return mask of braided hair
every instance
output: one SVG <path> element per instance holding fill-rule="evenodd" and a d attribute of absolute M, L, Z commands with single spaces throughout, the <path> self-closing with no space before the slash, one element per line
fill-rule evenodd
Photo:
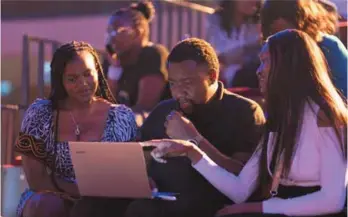
<path fill-rule="evenodd" d="M 63 74 L 65 70 L 66 65 L 75 58 L 78 54 L 78 52 L 85 51 L 89 52 L 94 57 L 96 68 L 98 72 L 98 86 L 95 95 L 108 101 L 111 103 L 117 103 L 111 92 L 109 88 L 103 72 L 102 66 L 100 62 L 98 53 L 89 43 L 73 41 L 63 45 L 56 50 L 53 56 L 51 64 L 51 92 L 49 98 L 52 102 L 54 110 L 58 108 L 58 104 L 61 100 L 65 99 L 68 95 L 64 87 L 63 82 Z"/>

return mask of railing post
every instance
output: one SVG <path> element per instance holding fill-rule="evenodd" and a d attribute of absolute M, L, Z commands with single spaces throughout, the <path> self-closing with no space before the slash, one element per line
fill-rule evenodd
<path fill-rule="evenodd" d="M 193 26 L 193 14 L 194 10 L 185 10 L 187 11 L 186 16 L 187 22 L 188 20 L 187 25 L 188 25 L 187 29 L 187 33 L 186 31 L 185 35 L 191 37 L 194 35 Z"/>
<path fill-rule="evenodd" d="M 173 34 L 174 30 L 173 25 L 173 17 L 174 19 L 173 15 L 174 15 L 173 11 L 173 7 L 166 7 L 166 12 L 168 16 L 167 25 L 163 28 L 167 29 L 168 33 L 167 47 L 170 51 L 172 48 L 174 43 L 173 40 Z"/>
<path fill-rule="evenodd" d="M 177 16 L 178 20 L 177 31 L 177 35 L 176 40 L 177 42 L 181 40 L 182 40 L 183 36 L 183 24 L 184 26 L 183 21 L 183 7 L 177 7 L 177 12 L 179 16 Z"/>
<path fill-rule="evenodd" d="M 22 87 L 21 93 L 22 97 L 22 105 L 28 106 L 29 105 L 30 89 L 30 71 L 29 52 L 29 37 L 28 35 L 24 35 L 23 37 L 22 58 L 22 81 L 21 79 Z"/>
<path fill-rule="evenodd" d="M 164 3 L 160 1 L 157 4 L 157 9 L 156 7 L 157 13 L 157 18 L 158 18 L 156 23 L 157 27 L 157 42 L 163 44 L 163 39 L 162 28 L 164 28 L 163 25 L 163 20 L 164 18 L 162 8 L 163 10 L 163 5 Z"/>
<path fill-rule="evenodd" d="M 198 37 L 202 38 L 206 40 L 206 36 L 204 35 L 203 34 L 202 24 L 203 14 L 204 13 L 200 12 L 197 14 L 197 24 L 198 28 L 197 37 Z"/>
<path fill-rule="evenodd" d="M 44 79 L 44 69 L 45 51 L 44 41 L 39 41 L 39 45 L 38 62 L 38 78 L 37 82 L 38 84 L 38 97 L 43 98 L 44 96 L 44 86 L 45 88 Z"/>

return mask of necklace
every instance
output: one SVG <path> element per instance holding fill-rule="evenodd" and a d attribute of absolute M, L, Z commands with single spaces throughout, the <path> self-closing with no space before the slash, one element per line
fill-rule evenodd
<path fill-rule="evenodd" d="M 79 126 L 74 117 L 71 111 L 69 113 L 75 125 L 75 127 L 76 127 L 74 132 L 76 136 L 76 140 L 79 141 L 80 139 L 80 132 L 81 134 Z"/>

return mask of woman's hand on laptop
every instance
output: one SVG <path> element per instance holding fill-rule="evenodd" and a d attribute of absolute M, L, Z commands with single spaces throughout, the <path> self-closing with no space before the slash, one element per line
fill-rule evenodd
<path fill-rule="evenodd" d="M 186 156 L 191 160 L 192 164 L 194 164 L 198 162 L 202 157 L 203 153 L 197 146 L 192 143 L 188 141 L 182 140 L 177 140 L 163 139 L 161 140 L 153 140 L 146 142 L 150 145 L 155 147 L 155 149 L 151 152 L 151 156 L 157 161 L 161 163 L 166 163 L 165 159 L 162 158 L 166 157 L 171 157 Z"/>

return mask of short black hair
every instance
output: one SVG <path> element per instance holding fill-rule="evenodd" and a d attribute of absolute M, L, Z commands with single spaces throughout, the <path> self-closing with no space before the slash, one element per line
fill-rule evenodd
<path fill-rule="evenodd" d="M 207 64 L 209 68 L 215 70 L 219 74 L 219 63 L 217 55 L 213 47 L 206 41 L 202 39 L 196 38 L 188 38 L 181 41 L 177 44 L 175 46 L 169 54 L 167 63 L 178 63 L 187 60 L 192 60 L 199 64 Z"/>

